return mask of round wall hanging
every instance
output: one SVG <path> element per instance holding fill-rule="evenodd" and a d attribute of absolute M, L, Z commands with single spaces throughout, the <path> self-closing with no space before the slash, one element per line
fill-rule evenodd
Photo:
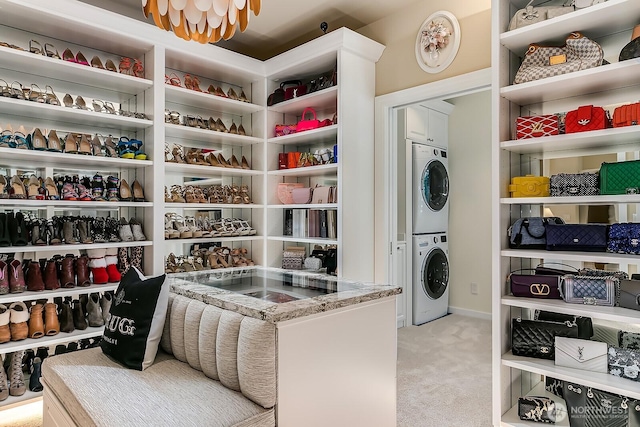
<path fill-rule="evenodd" d="M 429 73 L 437 73 L 442 71 L 448 67 L 454 60 L 460 45 L 460 29 L 459 22 L 453 14 L 447 11 L 438 11 L 429 16 L 422 24 L 417 34 L 415 48 L 416 59 L 420 67 L 425 71 Z"/>

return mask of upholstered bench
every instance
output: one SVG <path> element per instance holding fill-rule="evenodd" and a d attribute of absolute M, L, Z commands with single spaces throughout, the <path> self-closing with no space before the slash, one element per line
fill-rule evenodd
<path fill-rule="evenodd" d="M 249 427 L 275 426 L 276 384 L 276 330 L 273 324 L 225 310 L 182 296 L 170 294 L 168 310 L 159 351 L 153 365 L 143 371 L 127 369 L 104 355 L 100 347 L 47 358 L 43 364 L 44 406 L 44 426 L 163 426 L 167 425 L 194 426 L 226 426 Z"/>

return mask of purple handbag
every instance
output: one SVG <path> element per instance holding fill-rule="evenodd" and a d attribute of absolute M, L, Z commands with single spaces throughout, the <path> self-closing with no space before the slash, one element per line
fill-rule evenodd
<path fill-rule="evenodd" d="M 604 224 L 554 224 L 548 223 L 545 225 L 546 237 L 546 249 L 552 251 L 574 251 L 597 252 L 605 252 L 607 248 L 607 229 L 608 225 Z"/>
<path fill-rule="evenodd" d="M 610 225 L 608 235 L 608 239 L 607 252 L 630 254 L 636 255 L 640 254 L 640 224 L 636 223 L 619 223 Z"/>
<path fill-rule="evenodd" d="M 508 278 L 512 294 L 517 297 L 522 297 L 548 299 L 562 299 L 559 291 L 559 287 L 561 280 L 561 276 L 555 275 L 527 274 L 518 274 L 519 272 L 536 271 L 532 269 L 516 270 L 510 274 Z"/>

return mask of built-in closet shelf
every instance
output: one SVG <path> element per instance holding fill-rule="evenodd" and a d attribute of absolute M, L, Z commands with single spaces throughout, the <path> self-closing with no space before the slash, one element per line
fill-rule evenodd
<path fill-rule="evenodd" d="M 134 241 L 130 242 L 113 242 L 105 243 L 83 244 L 64 244 L 56 245 L 34 246 L 30 245 L 26 246 L 18 246 L 0 247 L 0 253 L 15 253 L 38 252 L 50 252 L 67 253 L 71 251 L 114 248 L 126 247 L 149 246 L 153 245 L 153 241 Z"/>
<path fill-rule="evenodd" d="M 338 241 L 336 239 L 322 238 L 295 237 L 288 236 L 269 236 L 268 240 L 272 241 L 293 242 L 313 244 L 338 244 Z"/>
<path fill-rule="evenodd" d="M 637 382 L 608 374 L 555 366 L 554 360 L 548 360 L 515 356 L 510 352 L 502 355 L 502 364 L 509 367 L 548 376 L 562 380 L 605 391 L 626 396 L 632 399 L 640 399 L 640 389 Z"/>
<path fill-rule="evenodd" d="M 578 31 L 590 38 L 595 39 L 610 34 L 625 30 L 637 24 L 637 18 L 640 13 L 640 3 L 635 0 L 608 0 L 608 1 L 551 19 L 500 34 L 500 43 L 508 49 L 522 57 L 525 53 L 530 43 L 538 43 L 547 44 L 551 42 L 558 42 L 560 46 L 571 31 Z"/>
<path fill-rule="evenodd" d="M 107 284 L 93 284 L 87 287 L 61 288 L 54 290 L 48 290 L 36 292 L 32 291 L 28 291 L 3 295 L 0 295 L 0 304 L 8 304 L 19 301 L 24 301 L 42 299 L 46 299 L 50 300 L 56 297 L 62 297 L 93 293 L 94 292 L 102 292 L 113 291 L 118 288 L 118 283 L 111 283 Z"/>
<path fill-rule="evenodd" d="M 207 92 L 199 92 L 184 88 L 170 85 L 165 85 L 166 93 L 166 102 L 186 105 L 193 108 L 202 108 L 210 111 L 221 112 L 225 114 L 243 115 L 248 114 L 252 114 L 264 110 L 263 106 L 214 95 Z"/>
<path fill-rule="evenodd" d="M 640 203 L 640 195 L 636 194 L 631 194 L 629 195 L 610 195 L 588 196 L 554 197 L 542 197 L 520 198 L 501 198 L 500 200 L 501 204 L 510 205 L 526 205 L 530 204 L 534 205 L 538 204 L 551 205 L 563 205 L 567 204 L 572 205 L 607 205 L 623 203 Z"/>
<path fill-rule="evenodd" d="M 508 257 L 531 259 L 551 259 L 569 261 L 587 262 L 608 263 L 635 263 L 640 264 L 640 255 L 623 254 L 599 252 L 581 252 L 553 251 L 537 250 L 515 249 L 501 250 L 501 256 Z"/>
<path fill-rule="evenodd" d="M 298 177 L 303 176 L 333 176 L 337 173 L 338 163 L 334 163 L 332 164 L 315 166 L 303 167 L 291 169 L 286 169 L 270 171 L 268 173 L 269 175 L 282 176 L 294 176 Z"/>
<path fill-rule="evenodd" d="M 330 204 L 290 204 L 286 205 L 282 204 L 278 205 L 268 205 L 268 209 L 308 209 L 313 210 L 324 209 L 333 210 L 338 209 L 338 206 L 335 202 Z"/>
<path fill-rule="evenodd" d="M 75 330 L 69 333 L 61 332 L 53 336 L 45 336 L 37 339 L 29 338 L 19 341 L 13 341 L 6 343 L 0 344 L 0 354 L 5 354 L 9 352 L 12 352 L 40 347 L 52 346 L 73 341 L 100 336 L 103 335 L 104 327 L 89 327 L 84 330 Z"/>
<path fill-rule="evenodd" d="M 279 103 L 269 107 L 269 111 L 285 114 L 293 114 L 297 116 L 300 116 L 305 108 L 310 107 L 319 112 L 331 109 L 336 109 L 337 101 L 338 86 L 333 86 L 333 87 L 315 92 Z"/>
<path fill-rule="evenodd" d="M 39 74 L 49 80 L 61 80 L 101 89 L 106 91 L 119 93 L 122 101 L 129 99 L 133 95 L 138 94 L 153 86 L 153 81 L 113 72 L 58 59 L 50 58 L 43 55 L 38 55 L 28 52 L 0 46 L 0 60 L 2 68 L 27 74 Z M 64 95 L 56 92 L 61 102 Z M 55 82 L 51 81 L 51 85 L 56 91 Z M 29 82 L 21 82 L 28 87 Z M 45 90 L 44 85 L 40 89 Z"/>
<path fill-rule="evenodd" d="M 293 146 L 319 144 L 335 144 L 338 136 L 338 125 L 333 125 L 324 127 L 308 131 L 301 132 L 279 137 L 269 138 L 268 143 L 288 146 L 289 145 Z"/>
<path fill-rule="evenodd" d="M 19 406 L 24 405 L 42 400 L 43 392 L 32 392 L 28 390 L 21 396 L 10 396 L 5 400 L 1 402 L 0 411 L 10 409 Z M 28 381 L 26 383 L 28 386 Z"/>
<path fill-rule="evenodd" d="M 617 307 L 598 306 L 578 304 L 569 304 L 561 300 L 527 298 L 511 296 L 504 296 L 501 301 L 503 305 L 522 308 L 535 309 L 588 317 L 610 321 L 640 324 L 640 311 Z"/>
<path fill-rule="evenodd" d="M 500 96 L 522 106 L 531 104 L 556 100 L 580 95 L 584 95 L 619 89 L 640 84 L 640 60 L 628 60 L 622 62 L 614 63 L 584 70 L 538 80 L 505 87 L 500 90 Z"/>
<path fill-rule="evenodd" d="M 200 203 L 165 203 L 165 210 L 174 210 L 178 209 L 191 210 L 197 210 L 199 211 L 206 210 L 239 209 L 253 209 L 264 208 L 264 205 L 256 204 L 234 204 Z"/>
<path fill-rule="evenodd" d="M 26 209 L 37 209 L 44 208 L 49 206 L 68 209 L 101 209 L 116 210 L 123 207 L 146 208 L 154 207 L 152 202 L 128 202 L 120 201 L 116 202 L 80 201 L 54 200 L 36 200 L 14 199 L 0 199 L 0 206 L 15 206 L 22 207 Z"/>
<path fill-rule="evenodd" d="M 264 237 L 259 235 L 255 235 L 253 236 L 247 236 L 225 237 L 203 238 L 179 239 L 165 239 L 165 243 L 185 244 L 204 243 L 231 242 L 241 242 L 248 241 L 263 240 Z"/>
<path fill-rule="evenodd" d="M 262 171 L 253 170 L 249 169 L 231 168 L 197 165 L 179 163 L 165 162 L 165 170 L 168 172 L 181 173 L 187 176 L 196 176 L 200 177 L 204 176 L 208 177 L 227 176 L 252 176 L 263 175 Z"/>
<path fill-rule="evenodd" d="M 239 135 L 223 132 L 209 130 L 186 126 L 166 123 L 165 128 L 166 136 L 169 137 L 180 139 L 179 144 L 191 147 L 198 145 L 202 148 L 213 149 L 221 149 L 223 145 L 246 146 L 262 143 L 264 139 L 255 137 Z M 210 144 L 217 144 L 215 147 Z M 237 125 L 241 124 L 238 121 Z"/>
<path fill-rule="evenodd" d="M 566 411 L 566 404 L 563 399 L 545 390 L 544 382 L 539 382 L 526 396 L 530 396 L 547 397 L 555 402 L 557 420 L 554 425 L 557 427 L 570 427 L 569 420 Z M 501 427 L 533 427 L 540 426 L 541 423 L 529 421 L 520 420 L 518 413 L 518 405 L 516 404 L 502 416 L 501 423 Z M 561 415 L 559 411 L 565 411 Z"/>
<path fill-rule="evenodd" d="M 616 128 L 567 134 L 536 138 L 505 141 L 500 143 L 500 147 L 511 152 L 522 154 L 539 154 L 545 159 L 576 156 L 575 150 L 600 149 L 604 152 L 609 153 L 616 150 L 623 152 L 634 151 L 640 149 L 640 126 L 630 126 L 626 127 Z"/>
<path fill-rule="evenodd" d="M 0 164 L 5 165 L 8 163 L 15 166 L 16 162 L 28 167 L 53 167 L 57 169 L 71 168 L 76 169 L 80 168 L 93 170 L 94 169 L 102 170 L 106 169 L 113 170 L 123 170 L 134 169 L 153 165 L 153 161 L 145 160 L 137 160 L 97 156 L 61 153 L 48 151 L 28 150 L 12 148 L 0 148 Z"/>
<path fill-rule="evenodd" d="M 101 113 L 68 107 L 47 104 L 5 97 L 0 97 L 0 114 L 16 116 L 35 117 L 44 120 L 77 124 L 85 126 L 93 126 L 123 131 L 136 131 L 143 130 L 152 126 L 153 122 L 150 120 L 128 117 L 105 113 Z M 14 127 L 20 124 L 14 120 L 12 120 Z"/>

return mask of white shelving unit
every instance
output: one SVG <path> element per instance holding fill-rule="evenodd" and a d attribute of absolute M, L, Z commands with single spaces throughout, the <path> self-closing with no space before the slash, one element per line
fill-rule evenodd
<path fill-rule="evenodd" d="M 513 14 L 528 3 L 523 0 L 492 0 L 493 128 L 492 183 L 493 323 L 492 343 L 493 353 L 493 426 L 527 426 L 533 424 L 520 421 L 517 416 L 517 397 L 524 395 L 545 395 L 543 375 L 638 399 L 640 392 L 636 382 L 605 374 L 577 370 L 555 366 L 554 361 L 514 356 L 511 352 L 511 318 L 530 315 L 535 309 L 591 317 L 594 323 L 616 322 L 621 330 L 626 325 L 640 325 L 640 312 L 616 307 L 598 307 L 570 304 L 560 301 L 513 297 L 505 280 L 509 272 L 548 260 L 579 265 L 586 262 L 610 264 L 630 272 L 640 267 L 640 256 L 623 254 L 509 249 L 507 229 L 519 217 L 542 216 L 545 205 L 559 210 L 567 206 L 617 205 L 622 222 L 631 221 L 630 209 L 640 203 L 638 195 L 618 195 L 614 196 L 510 198 L 507 190 L 511 177 L 531 174 L 548 176 L 552 160 L 567 164 L 571 159 L 615 153 L 620 161 L 630 157 L 627 153 L 640 151 L 640 129 L 636 126 L 513 141 L 515 119 L 519 116 L 553 113 L 574 110 L 583 105 L 607 105 L 636 102 L 640 94 L 639 61 L 616 62 L 619 52 L 629 40 L 633 26 L 639 23 L 640 2 L 629 0 L 611 0 L 549 20 L 511 31 L 505 31 Z M 570 31 L 578 31 L 601 44 L 611 64 L 591 69 L 515 85 L 512 81 L 529 44 L 560 45 Z M 549 396 L 558 401 L 562 400 L 556 396 Z M 579 222 L 574 218 L 568 222 Z"/>

